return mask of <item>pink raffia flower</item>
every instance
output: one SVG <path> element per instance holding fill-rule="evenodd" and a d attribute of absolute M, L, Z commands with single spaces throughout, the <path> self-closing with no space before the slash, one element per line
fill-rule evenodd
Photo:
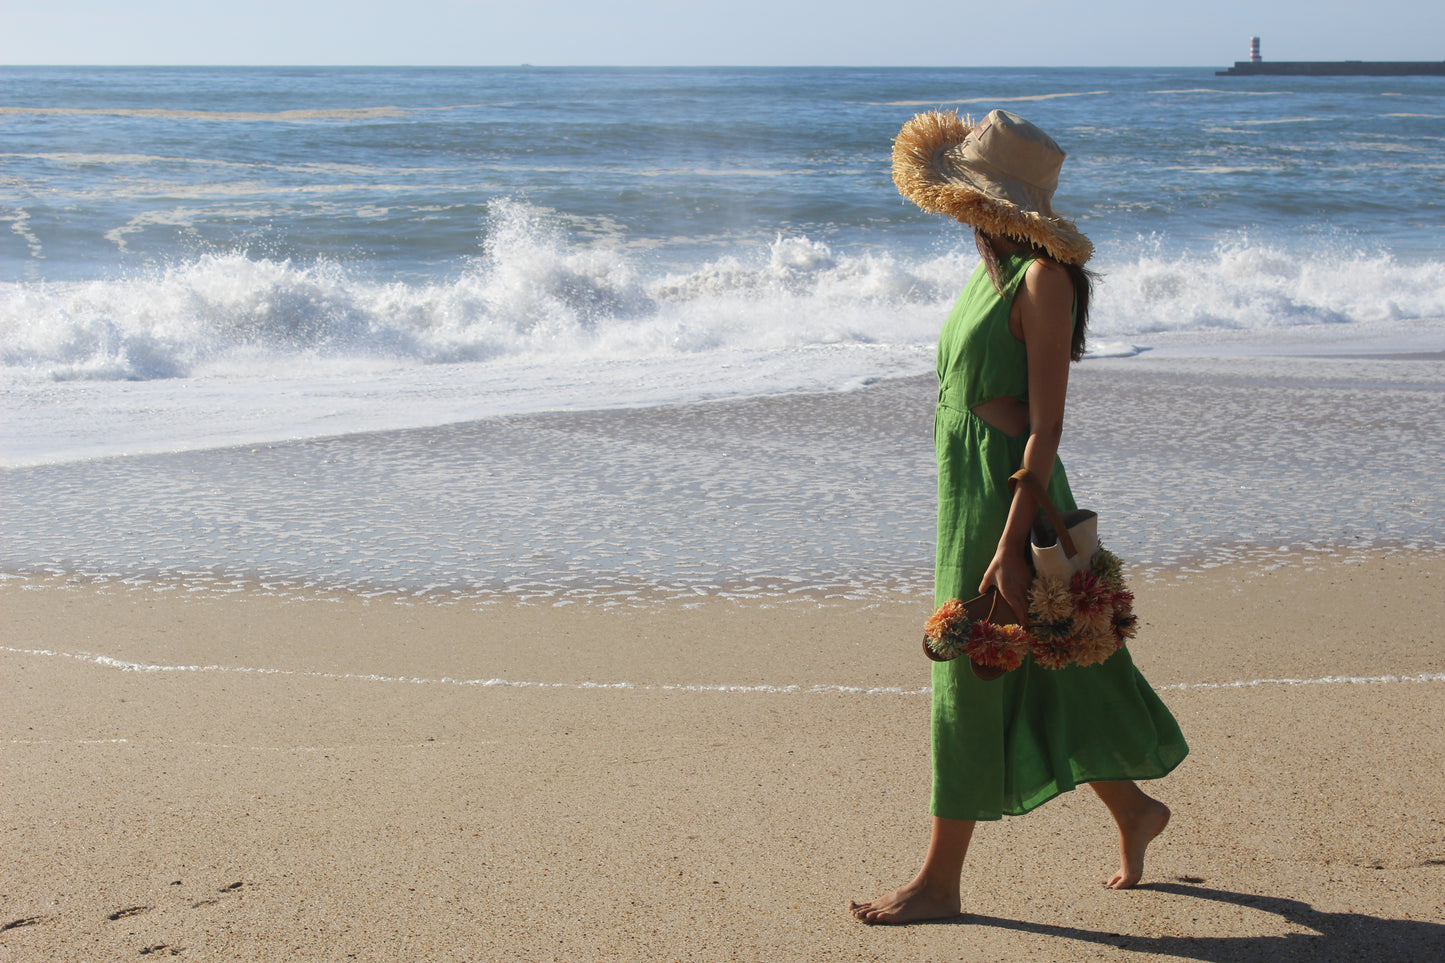
<path fill-rule="evenodd" d="M 1101 611 L 1111 611 L 1111 596 L 1115 593 L 1101 578 L 1089 571 L 1075 573 L 1071 580 L 1070 589 L 1074 602 L 1075 616 L 1091 616 Z"/>
<path fill-rule="evenodd" d="M 964 650 L 972 662 L 982 667 L 1012 671 L 1018 668 L 1029 649 L 1029 638 L 1027 632 L 1020 625 L 999 625 L 983 620 L 973 624 Z"/>

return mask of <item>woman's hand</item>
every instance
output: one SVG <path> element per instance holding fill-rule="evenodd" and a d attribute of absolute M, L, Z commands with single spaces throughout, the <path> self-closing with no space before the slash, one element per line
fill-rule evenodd
<path fill-rule="evenodd" d="M 1033 577 L 1032 567 L 1022 553 L 1008 550 L 1001 545 L 978 587 L 981 595 L 991 587 L 996 588 L 1003 599 L 1014 611 L 1020 624 L 1027 625 L 1029 593 Z"/>

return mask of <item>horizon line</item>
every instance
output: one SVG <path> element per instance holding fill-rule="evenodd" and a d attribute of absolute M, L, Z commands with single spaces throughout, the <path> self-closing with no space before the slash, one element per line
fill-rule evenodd
<path fill-rule="evenodd" d="M 799 69 L 914 70 L 1045 70 L 1100 69 L 1136 70 L 1163 69 L 1217 69 L 1215 64 L 1071 64 L 1061 65 L 1039 64 L 931 64 L 911 65 L 889 64 L 723 64 L 607 63 L 581 64 L 506 63 L 464 64 L 384 63 L 89 63 L 37 62 L 0 64 L 0 70 L 15 68 L 70 68 L 139 69 L 172 68 L 191 69 L 206 68 L 249 69 L 272 68 L 285 69 L 635 69 Z"/>

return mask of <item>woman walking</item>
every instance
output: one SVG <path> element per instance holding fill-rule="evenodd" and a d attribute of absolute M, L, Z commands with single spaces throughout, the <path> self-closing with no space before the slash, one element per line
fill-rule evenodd
<path fill-rule="evenodd" d="M 1076 507 L 1058 453 L 1070 362 L 1083 356 L 1092 280 L 1083 266 L 1093 252 L 1091 242 L 1050 208 L 1064 153 L 1046 133 L 1014 114 L 996 109 L 974 127 L 953 113 L 922 113 L 905 124 L 893 146 L 894 179 L 901 193 L 924 209 L 972 225 L 982 261 L 945 322 L 938 348 L 939 399 L 934 423 L 938 465 L 938 526 L 934 605 L 995 589 L 1017 613 L 1027 612 L 1030 581 L 1029 530 L 1039 507 L 1025 484 L 1010 491 L 1009 476 L 1028 468 L 1061 512 Z M 932 831 L 922 867 L 913 881 L 877 899 L 849 905 L 854 916 L 867 923 L 903 923 L 954 916 L 960 912 L 960 876 L 976 822 L 1025 813 L 1080 784 L 1090 784 L 1118 824 L 1121 862 L 1108 887 L 1132 888 L 1142 876 L 1146 847 L 1166 826 L 1171 812 L 1133 782 L 1165 776 L 1187 755 L 1187 746 L 1171 715 L 1122 649 L 1098 665 L 1045 670 L 1026 657 L 1021 667 L 989 682 L 974 676 L 966 658 L 934 664 L 932 680 Z"/>

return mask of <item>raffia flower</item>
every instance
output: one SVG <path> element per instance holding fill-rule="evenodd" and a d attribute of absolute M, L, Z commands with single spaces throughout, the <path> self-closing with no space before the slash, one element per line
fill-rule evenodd
<path fill-rule="evenodd" d="M 1114 631 L 1111 623 L 1099 629 L 1091 629 L 1076 638 L 1074 649 L 1074 661 L 1081 666 L 1088 666 L 1105 662 L 1120 646 L 1120 641 Z"/>
<path fill-rule="evenodd" d="M 1027 631 L 1035 637 L 1047 643 L 1054 644 L 1061 640 L 1065 640 L 1074 634 L 1074 621 L 1071 616 L 1053 621 L 1031 621 Z"/>
<path fill-rule="evenodd" d="M 1034 580 L 1030 590 L 1029 613 L 1031 622 L 1055 622 L 1067 619 L 1073 614 L 1074 602 L 1068 585 L 1064 580 L 1047 576 L 1040 576 Z"/>
<path fill-rule="evenodd" d="M 986 621 L 974 622 L 964 649 L 970 659 L 978 665 L 1012 671 L 1022 664 L 1023 655 L 1029 650 L 1029 636 L 1022 627 L 1017 625 L 999 625 Z"/>
<path fill-rule="evenodd" d="M 1132 607 L 1135 597 L 1133 593 L 1121 581 L 1116 585 L 1110 585 L 1110 596 L 1111 600 L 1116 607 L 1125 606 Z"/>
<path fill-rule="evenodd" d="M 947 633 L 961 620 L 967 621 L 963 603 L 956 599 L 951 599 L 939 606 L 928 620 L 925 627 L 925 634 L 932 639 L 940 639 Z"/>
<path fill-rule="evenodd" d="M 1122 585 L 1122 562 L 1116 555 L 1100 546 L 1091 560 L 1091 568 L 1099 576 L 1107 581 Z"/>
<path fill-rule="evenodd" d="M 1074 616 L 1076 620 L 1082 618 L 1087 620 L 1102 612 L 1112 613 L 1111 597 L 1114 593 L 1104 581 L 1090 571 L 1075 573 L 1070 583 L 1070 588 L 1073 598 Z"/>
<path fill-rule="evenodd" d="M 1068 641 L 1056 643 L 1048 642 L 1036 638 L 1030 650 L 1034 663 L 1042 668 L 1054 670 L 1061 669 L 1068 665 L 1073 659 L 1073 645 Z"/>
<path fill-rule="evenodd" d="M 944 659 L 954 659 L 963 654 L 972 624 L 966 613 L 963 602 L 955 599 L 947 601 L 937 608 L 925 625 L 925 638 L 929 647 L 935 654 Z"/>
<path fill-rule="evenodd" d="M 1133 639 L 1137 633 L 1138 618 L 1131 613 L 1116 616 L 1113 622 L 1113 629 L 1121 644 Z"/>
<path fill-rule="evenodd" d="M 1081 635 L 1111 630 L 1115 617 L 1115 609 L 1106 602 L 1100 606 L 1077 612 L 1073 621 L 1076 633 Z"/>

